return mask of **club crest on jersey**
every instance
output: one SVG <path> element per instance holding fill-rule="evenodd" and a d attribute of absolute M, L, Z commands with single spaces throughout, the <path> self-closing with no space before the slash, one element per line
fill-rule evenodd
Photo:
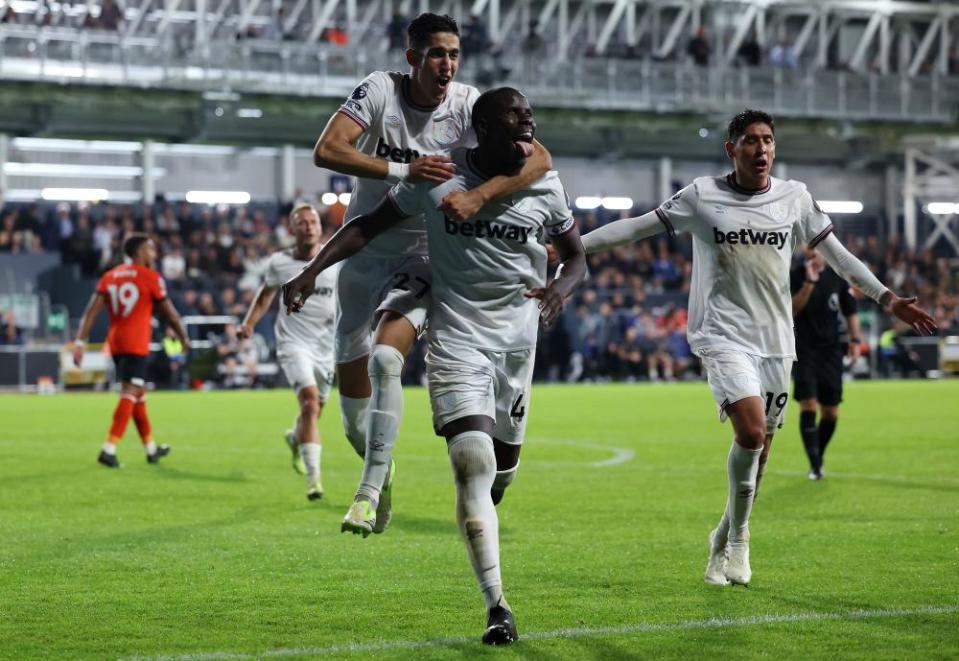
<path fill-rule="evenodd" d="M 451 121 L 442 121 L 440 122 L 435 122 L 432 127 L 432 134 L 434 139 L 440 144 L 445 145 L 454 142 L 456 138 L 455 124 Z"/>
<path fill-rule="evenodd" d="M 367 83 L 362 83 L 354 89 L 351 95 L 351 99 L 356 100 L 361 100 L 367 96 L 369 87 Z"/>
<path fill-rule="evenodd" d="M 713 227 L 715 244 L 720 245 L 724 244 L 733 245 L 767 245 L 782 250 L 788 241 L 789 231 L 776 231 L 754 230 L 750 228 L 744 228 L 737 231 L 723 231 L 718 228 Z"/>
<path fill-rule="evenodd" d="M 777 222 L 783 222 L 788 218 L 789 208 L 786 204 L 776 202 L 765 205 L 765 211 L 771 218 Z"/>

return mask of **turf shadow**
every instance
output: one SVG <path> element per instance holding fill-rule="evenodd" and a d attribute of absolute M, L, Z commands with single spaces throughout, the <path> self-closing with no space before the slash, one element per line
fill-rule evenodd
<path fill-rule="evenodd" d="M 440 518 L 416 516 L 403 512 L 392 519 L 389 527 L 411 533 L 433 535 L 447 535 L 451 534 L 458 535 L 456 522 L 452 512 L 448 518 Z"/>

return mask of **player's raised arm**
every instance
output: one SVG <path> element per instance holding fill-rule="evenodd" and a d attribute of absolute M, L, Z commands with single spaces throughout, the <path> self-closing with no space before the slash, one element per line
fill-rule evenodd
<path fill-rule="evenodd" d="M 247 339 L 252 337 L 256 325 L 269 308 L 279 287 L 271 287 L 265 284 L 262 284 L 256 294 L 240 325 L 237 329 L 237 337 L 240 339 Z"/>
<path fill-rule="evenodd" d="M 105 305 L 103 295 L 99 292 L 94 292 L 91 297 L 83 313 L 77 334 L 74 341 L 72 354 L 75 367 L 80 367 L 84 351 L 85 344 L 89 336 L 90 330 L 94 321 Z"/>
<path fill-rule="evenodd" d="M 499 200 L 526 189 L 552 169 L 552 158 L 548 150 L 538 141 L 533 140 L 530 146 L 532 150 L 523 167 L 514 175 L 496 175 L 469 191 L 455 191 L 446 195 L 438 208 L 450 218 L 461 221 L 469 218 L 479 211 L 483 205 L 492 200 Z"/>
<path fill-rule="evenodd" d="M 552 236 L 551 240 L 560 262 L 557 272 L 558 277 L 551 281 L 547 287 L 530 290 L 526 296 L 540 299 L 539 307 L 544 325 L 548 327 L 552 325 L 562 312 L 565 302 L 584 279 L 587 267 L 584 247 L 577 227 L 574 223 L 569 230 L 559 235 Z"/>
<path fill-rule="evenodd" d="M 910 325 L 918 334 L 931 335 L 936 333 L 937 327 L 933 318 L 916 305 L 916 297 L 902 298 L 882 284 L 864 264 L 844 247 L 834 233 L 830 232 L 815 246 L 822 254 L 828 263 L 841 277 L 888 310 L 891 314 Z"/>
<path fill-rule="evenodd" d="M 666 225 L 659 211 L 655 210 L 639 216 L 622 219 L 609 223 L 590 232 L 583 236 L 582 241 L 586 254 L 592 254 L 608 251 L 630 243 L 654 236 L 669 229 Z"/>
<path fill-rule="evenodd" d="M 356 141 L 364 134 L 365 128 L 343 112 L 337 112 L 331 118 L 317 142 L 314 149 L 314 165 L 341 173 L 371 179 L 382 179 L 395 183 L 402 181 L 422 182 L 426 181 L 441 182 L 452 177 L 456 170 L 447 156 L 423 156 L 409 163 L 398 163 L 377 158 L 361 153 L 355 146 Z"/>
<path fill-rule="evenodd" d="M 173 330 L 182 345 L 184 350 L 188 351 L 190 348 L 190 342 L 187 333 L 180 316 L 169 298 L 164 298 L 157 303 L 158 312 L 161 316 Z"/>
<path fill-rule="evenodd" d="M 359 216 L 345 223 L 297 276 L 282 285 L 282 302 L 288 314 L 300 311 L 314 289 L 316 277 L 327 268 L 356 254 L 374 238 L 390 227 L 408 216 L 397 207 L 391 196 L 387 195 L 369 214 Z"/>

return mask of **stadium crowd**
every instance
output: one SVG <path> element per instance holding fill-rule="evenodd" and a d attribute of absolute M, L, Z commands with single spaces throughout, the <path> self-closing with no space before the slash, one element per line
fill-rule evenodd
<path fill-rule="evenodd" d="M 183 316 L 243 316 L 260 284 L 267 255 L 291 243 L 286 214 L 292 205 L 205 206 L 171 202 L 144 206 L 104 204 L 8 205 L 0 212 L 0 252 L 19 253 L 59 252 L 64 263 L 77 265 L 84 277 L 92 278 L 120 261 L 122 236 L 138 229 L 153 235 L 159 250 L 158 268 L 166 280 L 174 304 Z M 669 380 L 699 377 L 699 366 L 686 341 L 686 303 L 692 269 L 692 245 L 687 235 L 671 239 L 657 238 L 589 258 L 590 278 L 567 307 L 560 322 L 540 338 L 536 377 L 545 380 Z M 959 271 L 949 260 L 930 251 L 914 254 L 893 241 L 883 247 L 876 236 L 843 236 L 852 251 L 866 261 L 882 280 L 905 295 L 917 295 L 923 307 L 932 311 L 941 329 L 959 328 Z M 231 324 L 196 325 L 193 332 L 212 342 L 211 356 L 219 365 L 216 378 L 224 385 L 252 385 L 262 376 L 257 365 L 270 361 L 275 310 L 259 324 L 255 340 L 238 340 Z M 176 344 L 168 336 L 161 344 L 166 358 L 161 381 L 183 386 L 186 378 Z M 327 237 L 342 224 L 345 208 L 339 202 L 331 207 L 318 204 Z M 620 216 L 602 210 L 595 212 L 576 212 L 582 234 Z M 422 349 L 411 357 L 408 378 L 414 382 L 422 378 Z"/>

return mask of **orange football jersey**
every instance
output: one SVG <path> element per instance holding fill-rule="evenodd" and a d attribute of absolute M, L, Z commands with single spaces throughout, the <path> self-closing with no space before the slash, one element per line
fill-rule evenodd
<path fill-rule="evenodd" d="M 167 296 L 165 285 L 163 279 L 158 272 L 143 266 L 128 264 L 124 264 L 114 267 L 102 276 L 95 290 L 104 297 L 109 312 L 110 326 L 107 340 L 112 354 L 125 354 L 148 355 L 151 335 L 151 321 L 154 303 L 164 300 Z"/>

